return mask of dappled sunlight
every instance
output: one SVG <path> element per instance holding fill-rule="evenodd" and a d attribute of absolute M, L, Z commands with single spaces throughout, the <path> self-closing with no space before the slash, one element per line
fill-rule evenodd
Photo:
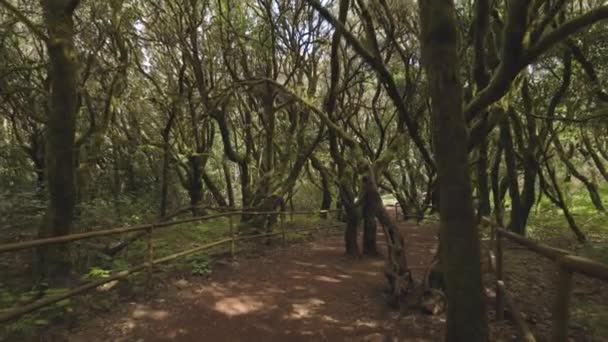
<path fill-rule="evenodd" d="M 123 334 L 127 334 L 131 332 L 137 328 L 137 324 L 133 319 L 129 318 L 122 322 L 120 323 L 118 327 L 118 330 Z"/>
<path fill-rule="evenodd" d="M 370 320 L 356 320 L 354 324 L 357 328 L 363 328 L 361 327 L 370 328 L 377 328 L 381 326 L 381 324 L 376 321 Z"/>
<path fill-rule="evenodd" d="M 293 263 L 300 266 L 312 267 L 326 269 L 328 268 L 328 266 L 324 264 L 316 264 L 305 262 L 298 261 L 294 261 Z"/>
<path fill-rule="evenodd" d="M 380 272 L 366 271 L 356 270 L 350 271 L 355 274 L 367 276 L 372 277 L 380 275 Z"/>
<path fill-rule="evenodd" d="M 322 306 L 326 304 L 326 302 L 320 299 L 316 298 L 311 298 L 302 303 L 296 303 L 292 304 L 292 308 L 290 313 L 284 318 L 287 319 L 298 319 L 311 318 Z"/>
<path fill-rule="evenodd" d="M 314 276 L 313 279 L 324 282 L 333 283 L 340 283 L 341 281 L 341 280 L 334 278 L 322 275 L 316 275 L 318 276 Z"/>
<path fill-rule="evenodd" d="M 143 307 L 138 307 L 131 314 L 132 318 L 137 319 L 149 319 L 157 321 L 166 320 L 169 316 L 169 312 L 164 310 L 156 310 L 150 309 Z"/>
<path fill-rule="evenodd" d="M 411 322 L 397 316 L 387 315 L 386 309 L 381 300 L 381 292 L 385 284 L 383 274 L 384 260 L 365 257 L 357 260 L 343 257 L 343 250 L 333 256 L 324 251 L 312 252 L 307 249 L 306 254 L 296 249 L 294 254 L 272 262 L 270 258 L 265 258 L 262 262 L 239 260 L 240 269 L 224 269 L 214 273 L 210 279 L 188 278 L 177 286 L 171 286 L 171 296 L 155 301 L 153 307 L 135 306 L 117 328 L 123 335 L 133 337 L 145 337 L 142 341 L 152 340 L 177 341 L 198 341 L 203 339 L 213 341 L 238 341 L 242 340 L 263 341 L 338 341 L 347 340 L 376 342 L 392 335 L 396 328 L 401 342 L 404 335 L 430 336 L 423 325 L 444 323 L 435 321 Z M 431 336 L 437 335 L 431 331 Z"/>
<path fill-rule="evenodd" d="M 342 254 L 343 252 L 343 246 L 331 246 L 316 244 L 312 244 L 311 247 L 312 250 L 317 251 L 328 251 L 337 252 L 338 254 Z"/>
<path fill-rule="evenodd" d="M 268 309 L 267 304 L 257 298 L 245 295 L 244 296 L 232 297 L 224 298 L 217 301 L 214 306 L 214 310 L 215 310 L 228 316 L 235 316 L 247 314 L 259 311 L 265 308 Z"/>
<path fill-rule="evenodd" d="M 275 287 L 269 287 L 251 293 L 247 293 L 247 285 L 231 281 L 227 286 L 223 286 L 217 282 L 213 282 L 206 286 L 202 286 L 196 291 L 201 297 L 198 303 L 204 306 L 208 306 L 214 311 L 225 315 L 231 317 L 268 311 L 276 309 L 275 298 L 285 293 L 285 290 Z M 216 300 L 209 306 L 207 301 L 203 296 L 209 296 Z"/>
<path fill-rule="evenodd" d="M 172 339 L 178 339 L 183 336 L 188 334 L 188 330 L 181 328 L 177 329 L 171 330 L 166 334 L 165 333 L 165 338 Z"/>
<path fill-rule="evenodd" d="M 326 315 L 320 315 L 319 318 L 324 321 L 330 323 L 337 324 L 335 323 L 340 323 L 340 321 L 330 316 Z"/>

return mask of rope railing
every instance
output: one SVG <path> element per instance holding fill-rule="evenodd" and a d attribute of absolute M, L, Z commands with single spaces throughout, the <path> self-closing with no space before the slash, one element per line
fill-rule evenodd
<path fill-rule="evenodd" d="M 163 263 L 185 256 L 201 252 L 225 244 L 230 244 L 230 256 L 234 258 L 236 251 L 236 242 L 248 241 L 266 237 L 282 236 L 282 244 L 286 244 L 286 239 L 287 232 L 283 218 L 284 214 L 295 215 L 309 215 L 340 212 L 340 210 L 323 210 L 319 211 L 295 211 L 291 212 L 271 211 L 228 211 L 222 213 L 179 220 L 142 225 L 111 228 L 91 232 L 74 234 L 58 237 L 39 239 L 15 243 L 0 245 L 0 253 L 6 253 L 46 246 L 69 243 L 81 240 L 140 231 L 147 231 L 146 261 L 136 266 L 115 273 L 106 278 L 86 283 L 55 296 L 41 299 L 29 304 L 10 309 L 6 312 L 0 313 L 0 323 L 11 321 L 27 314 L 91 290 L 108 283 L 125 278 L 135 273 L 147 270 L 147 284 L 150 284 L 154 266 Z M 227 216 L 229 220 L 229 237 L 198 246 L 156 259 L 154 259 L 152 234 L 156 228 L 170 227 L 186 223 L 203 221 Z M 279 231 L 262 233 L 253 235 L 237 235 L 234 228 L 233 216 L 244 215 L 266 215 L 267 219 L 272 215 L 279 215 Z M 308 227 L 288 230 L 292 232 L 302 232 L 315 230 L 336 228 L 342 226 L 341 224 L 332 224 L 332 225 Z"/>
<path fill-rule="evenodd" d="M 494 254 L 489 256 L 495 261 L 495 270 L 497 283 L 496 300 L 496 316 L 499 320 L 504 318 L 505 300 L 510 307 L 523 340 L 530 341 L 536 341 L 527 326 L 521 313 L 515 305 L 504 283 L 503 237 L 522 246 L 531 251 L 547 258 L 557 264 L 559 271 L 557 282 L 557 296 L 554 303 L 552 314 L 552 323 L 551 342 L 564 342 L 568 340 L 568 329 L 570 314 L 570 301 L 573 284 L 572 278 L 574 273 L 605 281 L 608 281 L 608 265 L 603 264 L 577 255 L 570 251 L 549 246 L 498 227 L 492 227 L 492 238 Z"/>

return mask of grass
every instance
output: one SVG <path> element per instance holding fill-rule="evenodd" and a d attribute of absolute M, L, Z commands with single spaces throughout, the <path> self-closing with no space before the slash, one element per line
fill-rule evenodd
<path fill-rule="evenodd" d="M 566 239 L 571 241 L 570 246 L 580 255 L 600 261 L 608 264 L 608 213 L 598 212 L 592 204 L 587 191 L 583 188 L 579 188 L 576 192 L 568 192 L 567 200 L 569 208 L 578 226 L 587 236 L 588 242 L 584 244 L 579 244 L 574 242 L 574 236 L 561 210 L 557 208 L 544 197 L 540 203 L 532 212 L 528 222 L 527 232 L 530 237 L 545 240 L 553 241 L 559 239 L 563 240 Z M 601 198 L 608 199 L 608 185 L 604 185 L 599 189 Z"/>
<path fill-rule="evenodd" d="M 578 243 L 575 238 L 561 210 L 555 207 L 547 198 L 543 198 L 538 206 L 534 208 L 529 219 L 527 229 L 528 236 L 553 246 L 569 249 L 581 256 L 604 263 L 608 265 L 608 214 L 597 211 L 590 199 L 586 188 L 578 186 L 575 182 L 563 190 L 569 208 L 579 228 L 584 232 L 588 239 L 587 243 Z M 608 337 L 608 306 L 604 303 L 597 303 L 589 298 L 573 296 L 571 308 L 572 321 L 588 327 L 591 335 L 600 339 Z M 608 185 L 604 184 L 599 188 L 600 196 L 608 207 Z M 593 281 L 594 286 L 602 286 L 601 281 Z"/>

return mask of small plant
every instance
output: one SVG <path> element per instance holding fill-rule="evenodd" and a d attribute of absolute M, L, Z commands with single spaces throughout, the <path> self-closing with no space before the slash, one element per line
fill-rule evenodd
<path fill-rule="evenodd" d="M 85 279 L 91 280 L 96 279 L 108 278 L 110 276 L 111 272 L 112 271 L 108 270 L 98 267 L 92 267 L 89 272 L 85 275 Z"/>
<path fill-rule="evenodd" d="M 191 259 L 191 274 L 195 276 L 200 276 L 207 277 L 211 275 L 212 271 L 209 258 L 206 254 L 202 256 L 198 256 Z"/>

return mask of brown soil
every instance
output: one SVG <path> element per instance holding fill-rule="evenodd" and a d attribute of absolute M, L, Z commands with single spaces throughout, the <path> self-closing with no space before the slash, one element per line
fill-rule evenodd
<path fill-rule="evenodd" d="M 334 235 L 306 243 L 268 250 L 262 255 L 252 258 L 242 258 L 233 263 L 225 262 L 215 266 L 211 278 L 172 279 L 170 287 L 153 299 L 129 303 L 78 327 L 65 338 L 69 341 L 340 341 L 438 341 L 442 339 L 445 317 L 424 315 L 417 311 L 399 312 L 388 309 L 383 294 L 386 284 L 383 274 L 384 258 L 354 258 L 344 257 L 342 237 Z M 436 227 L 403 223 L 409 262 L 416 280 L 420 280 L 436 248 Z M 506 323 L 492 326 L 492 340 L 513 340 L 513 329 Z"/>
<path fill-rule="evenodd" d="M 558 268 L 555 263 L 512 243 L 506 242 L 504 256 L 505 283 L 510 292 L 515 294 L 515 302 L 538 341 L 549 341 L 551 335 L 552 323 L 551 311 L 557 296 L 557 288 Z M 608 283 L 575 274 L 571 299 L 569 334 L 570 341 L 608 341 L 608 327 L 606 307 L 608 300 Z M 568 243 L 555 243 L 551 245 L 564 246 Z"/>

